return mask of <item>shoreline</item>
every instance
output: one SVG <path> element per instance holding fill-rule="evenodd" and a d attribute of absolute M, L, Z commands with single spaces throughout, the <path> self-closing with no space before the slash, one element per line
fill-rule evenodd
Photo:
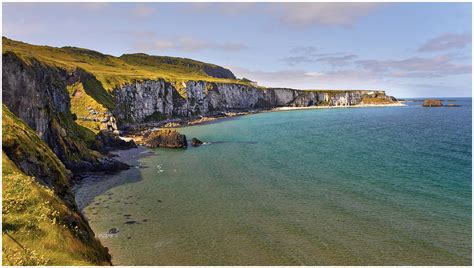
<path fill-rule="evenodd" d="M 245 111 L 227 112 L 223 112 L 217 115 L 202 116 L 198 118 L 178 119 L 173 119 L 152 123 L 138 124 L 133 126 L 129 126 L 130 131 L 125 130 L 125 135 L 121 137 L 126 140 L 134 139 L 138 136 L 141 136 L 143 132 L 155 129 L 174 129 L 191 126 L 208 124 L 230 119 L 237 117 L 253 114 L 272 112 L 290 111 L 299 110 L 326 109 L 356 108 L 385 107 L 401 107 L 408 106 L 400 101 L 389 104 L 360 104 L 348 106 L 318 106 L 296 107 L 285 106 L 283 107 L 277 107 L 269 109 L 260 109 Z"/>
<path fill-rule="evenodd" d="M 325 109 L 330 109 L 353 108 L 359 108 L 382 107 L 404 107 L 408 105 L 398 102 L 397 103 L 387 104 L 362 104 L 347 106 L 318 106 L 296 107 L 287 106 L 281 107 L 277 107 L 266 110 L 265 109 L 259 110 L 254 110 L 246 112 L 228 113 L 224 113 L 227 115 L 215 117 L 209 116 L 204 116 L 199 119 L 191 119 L 178 126 L 174 127 L 167 127 L 165 126 L 161 128 L 178 128 L 196 125 L 201 125 L 209 123 L 213 123 L 216 121 L 229 119 L 234 117 L 238 117 L 247 115 L 271 112 L 289 111 L 300 110 Z"/>
<path fill-rule="evenodd" d="M 108 190 L 122 184 L 137 182 L 139 177 L 136 173 L 140 170 L 139 158 L 148 157 L 155 154 L 152 150 L 144 146 L 139 145 L 137 148 L 133 148 L 121 150 L 114 150 L 110 152 L 113 153 L 113 158 L 126 164 L 130 165 L 130 168 L 126 170 L 122 170 L 114 172 L 92 171 L 75 174 L 74 182 L 72 189 L 76 203 L 82 214 L 84 208 L 91 203 L 94 197 L 104 193 Z M 126 176 L 123 174 L 129 174 Z"/>

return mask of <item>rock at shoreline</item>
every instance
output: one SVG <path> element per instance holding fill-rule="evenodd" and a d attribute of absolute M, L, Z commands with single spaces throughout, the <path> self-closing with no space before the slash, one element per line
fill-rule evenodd
<path fill-rule="evenodd" d="M 442 107 L 443 105 L 441 100 L 430 99 L 426 99 L 426 101 L 425 99 L 422 106 L 425 107 Z"/>
<path fill-rule="evenodd" d="M 176 148 L 187 148 L 187 140 L 185 135 L 181 134 L 175 130 L 167 129 L 161 129 L 154 131 L 150 132 L 144 135 L 143 140 L 143 145 L 153 148 L 159 147 Z"/>
<path fill-rule="evenodd" d="M 100 131 L 91 147 L 91 149 L 98 151 L 105 154 L 112 150 L 123 150 L 127 149 L 136 148 L 137 146 L 133 140 L 129 141 L 126 141 L 120 138 L 119 135 L 110 131 L 102 130 L 104 131 Z"/>
<path fill-rule="evenodd" d="M 191 144 L 193 147 L 197 147 L 203 144 L 204 143 L 200 140 L 196 138 L 192 138 Z"/>
<path fill-rule="evenodd" d="M 97 163 L 96 166 L 98 166 L 97 170 L 105 171 L 109 171 L 113 172 L 122 170 L 126 170 L 130 168 L 131 167 L 127 164 L 110 157 L 102 157 L 100 158 L 99 158 Z"/>

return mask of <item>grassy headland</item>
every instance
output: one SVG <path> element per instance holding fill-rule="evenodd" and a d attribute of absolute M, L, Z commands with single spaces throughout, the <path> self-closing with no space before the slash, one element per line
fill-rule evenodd
<path fill-rule="evenodd" d="M 2 242 L 3 265 L 93 265 L 108 264 L 106 251 L 94 237 L 92 231 L 75 207 L 70 187 L 70 173 L 46 144 L 37 136 L 35 132 L 13 114 L 3 104 L 2 119 L 3 137 L 2 152 Z M 27 175 L 24 170 L 37 175 L 31 176 Z"/>

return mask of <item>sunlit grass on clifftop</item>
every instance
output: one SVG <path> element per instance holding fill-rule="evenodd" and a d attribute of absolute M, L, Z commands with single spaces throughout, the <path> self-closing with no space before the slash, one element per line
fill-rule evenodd
<path fill-rule="evenodd" d="M 38 46 L 16 41 L 3 37 L 3 43 L 2 52 L 12 52 L 16 54 L 26 62 L 35 59 L 45 64 L 62 68 L 72 71 L 77 68 L 81 68 L 95 76 L 102 84 L 105 90 L 111 92 L 114 88 L 137 81 L 162 79 L 172 82 L 183 82 L 191 80 L 224 83 L 235 83 L 249 85 L 246 81 L 238 79 L 230 79 L 216 78 L 208 75 L 204 72 L 203 67 L 205 65 L 216 66 L 209 64 L 188 59 L 167 57 L 150 56 L 145 54 L 128 54 L 117 57 L 107 55 L 91 50 L 72 47 L 65 47 L 59 48 L 47 46 Z"/>

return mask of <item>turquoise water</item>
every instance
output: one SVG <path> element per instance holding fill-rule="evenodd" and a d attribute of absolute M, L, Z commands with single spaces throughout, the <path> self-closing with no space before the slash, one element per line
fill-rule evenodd
<path fill-rule="evenodd" d="M 118 174 L 83 182 L 76 190 L 79 203 L 97 235 L 110 250 L 115 265 L 396 265 L 471 265 L 471 208 L 471 99 L 461 99 L 456 102 L 464 106 L 459 108 L 422 108 L 419 103 L 408 103 L 407 107 L 323 109 L 265 113 L 240 117 L 212 124 L 189 127 L 179 130 L 189 138 L 196 137 L 210 144 L 184 150 L 162 149 L 128 151 L 137 167 Z M 117 234 L 106 234 L 110 228 L 120 229 Z"/>

